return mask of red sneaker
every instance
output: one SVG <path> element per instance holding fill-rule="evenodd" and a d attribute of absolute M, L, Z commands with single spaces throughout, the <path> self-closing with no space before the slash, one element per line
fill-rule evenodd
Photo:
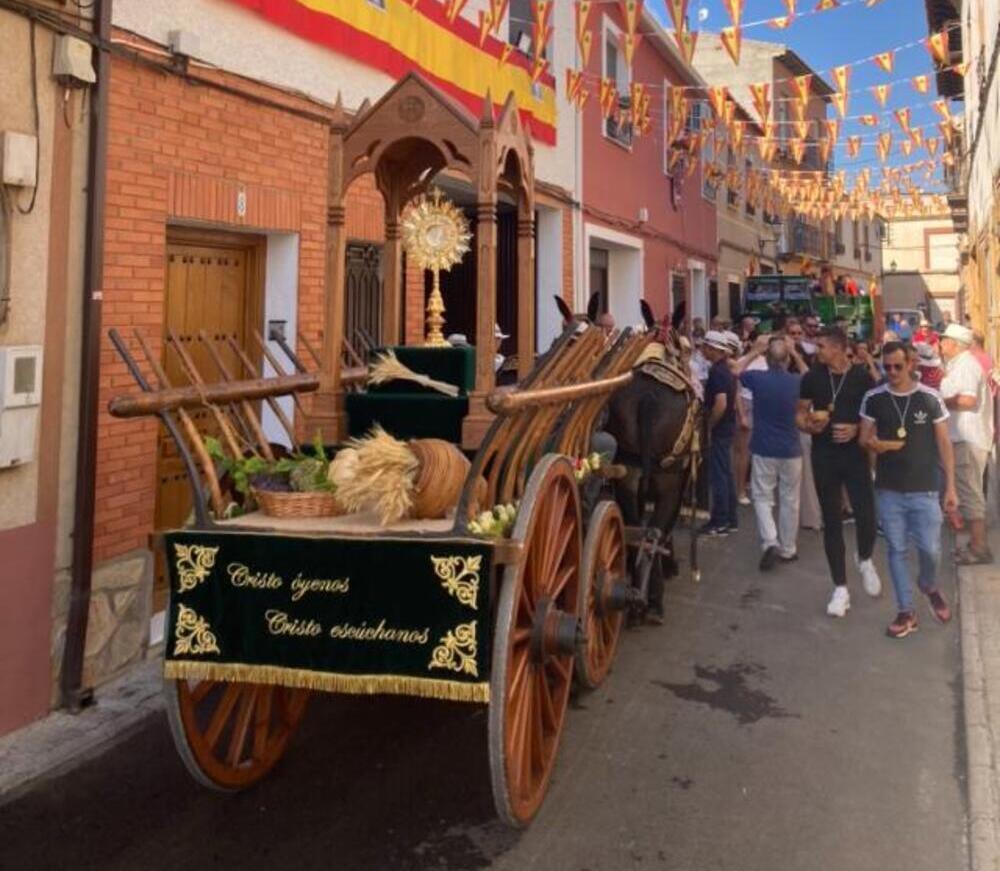
<path fill-rule="evenodd" d="M 887 628 L 886 633 L 889 637 L 900 639 L 918 630 L 917 620 L 914 612 L 910 611 L 900 611 L 895 619 Z"/>
<path fill-rule="evenodd" d="M 950 621 L 952 614 L 950 607 L 940 592 L 936 591 L 927 594 L 932 613 L 937 621 L 944 624 Z"/>

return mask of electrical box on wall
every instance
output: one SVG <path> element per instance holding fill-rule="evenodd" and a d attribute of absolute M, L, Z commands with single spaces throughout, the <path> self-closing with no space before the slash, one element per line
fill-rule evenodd
<path fill-rule="evenodd" d="M 37 172 L 37 138 L 33 135 L 9 131 L 0 131 L 0 183 L 20 187 L 35 187 Z"/>
<path fill-rule="evenodd" d="M 69 35 L 63 35 L 57 38 L 53 54 L 53 75 L 65 85 L 84 85 L 96 83 L 96 73 L 93 66 L 92 57 L 93 52 L 89 43 L 77 37 Z"/>
<path fill-rule="evenodd" d="M 0 346 L 0 469 L 17 466 L 34 459 L 41 398 L 42 370 L 42 348 L 38 346 Z"/>

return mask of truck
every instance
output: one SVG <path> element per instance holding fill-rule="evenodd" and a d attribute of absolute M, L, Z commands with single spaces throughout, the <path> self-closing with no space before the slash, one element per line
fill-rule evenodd
<path fill-rule="evenodd" d="M 854 339 L 870 339 L 874 332 L 873 300 L 871 296 L 823 295 L 818 282 L 809 277 L 796 275 L 770 274 L 749 276 L 746 281 L 742 314 L 748 314 L 758 319 L 761 331 L 768 332 L 773 330 L 776 317 L 782 314 L 800 316 L 810 314 L 818 316 L 824 325 L 831 325 L 841 319 L 846 320 L 847 333 Z"/>

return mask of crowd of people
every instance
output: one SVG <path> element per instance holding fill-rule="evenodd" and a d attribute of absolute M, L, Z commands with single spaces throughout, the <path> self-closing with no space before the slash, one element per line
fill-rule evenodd
<path fill-rule="evenodd" d="M 937 621 L 948 622 L 952 612 L 937 583 L 944 518 L 969 535 L 966 543 L 955 550 L 954 559 L 961 566 L 993 562 L 986 531 L 987 464 L 995 446 L 994 401 L 998 381 L 981 336 L 965 325 L 948 322 L 936 329 L 923 317 L 917 325 L 894 317 L 878 343 L 851 340 L 841 324 L 825 325 L 812 315 L 779 319 L 770 333 L 760 334 L 757 321 L 749 315 L 732 324 L 718 319 L 693 325 L 690 367 L 703 392 L 708 442 L 706 462 L 710 484 L 710 514 L 700 533 L 719 538 L 739 529 L 739 504 L 752 505 L 761 551 L 759 570 L 768 572 L 797 559 L 800 528 L 821 531 L 833 589 L 825 610 L 830 617 L 845 618 L 851 604 L 844 525 L 855 525 L 855 569 L 862 589 L 870 596 L 880 596 L 882 585 L 873 557 L 879 535 L 884 538 L 897 613 L 887 629 L 888 636 L 901 639 L 918 629 L 909 558 L 912 547 L 918 555 L 916 585 Z"/>

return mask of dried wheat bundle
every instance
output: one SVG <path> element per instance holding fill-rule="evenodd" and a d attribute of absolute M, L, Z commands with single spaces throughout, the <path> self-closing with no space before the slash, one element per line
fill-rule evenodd
<path fill-rule="evenodd" d="M 340 452 L 331 465 L 330 476 L 337 483 L 336 498 L 350 514 L 372 510 L 384 526 L 408 516 L 413 506 L 414 483 L 418 470 L 419 461 L 407 444 L 391 436 L 376 425 L 368 436 L 351 440 L 348 448 Z"/>
<path fill-rule="evenodd" d="M 415 372 L 400 362 L 392 350 L 388 350 L 377 358 L 376 362 L 371 366 L 368 380 L 370 384 L 378 385 L 394 380 L 408 380 L 452 397 L 456 397 L 460 391 L 457 386 L 433 379 L 426 375 Z"/>

